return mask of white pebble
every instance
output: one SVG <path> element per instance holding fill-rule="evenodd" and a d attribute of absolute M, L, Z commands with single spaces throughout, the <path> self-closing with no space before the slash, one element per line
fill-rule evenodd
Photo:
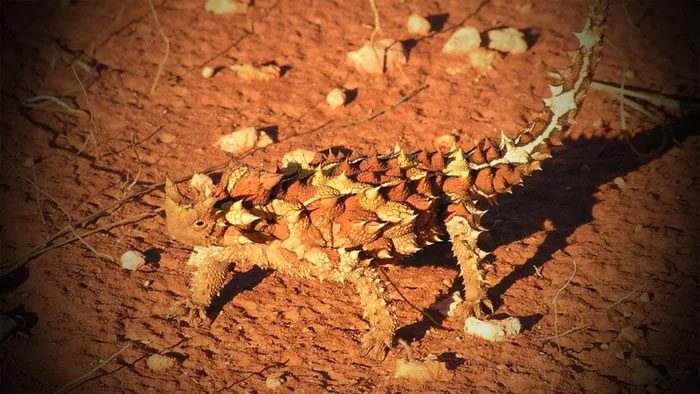
<path fill-rule="evenodd" d="M 649 293 L 644 292 L 644 293 L 641 294 L 639 298 L 639 301 L 643 303 L 647 303 L 650 302 L 650 298 L 651 298 Z"/>
<path fill-rule="evenodd" d="M 130 250 L 121 255 L 120 259 L 122 268 L 132 271 L 134 271 L 138 269 L 145 264 L 145 256 L 141 252 L 134 250 Z"/>
<path fill-rule="evenodd" d="M 481 37 L 479 31 L 475 28 L 470 26 L 466 26 L 455 31 L 444 45 L 442 51 L 443 53 L 450 54 L 461 54 L 468 53 L 478 48 L 481 44 Z"/>
<path fill-rule="evenodd" d="M 521 332 L 522 327 L 519 319 L 513 317 L 509 317 L 505 319 L 496 321 L 484 321 L 474 317 L 470 317 L 465 320 L 464 330 L 467 334 L 490 341 L 501 341 L 512 338 Z"/>
<path fill-rule="evenodd" d="M 214 73 L 214 68 L 213 68 L 209 66 L 206 66 L 202 68 L 201 73 L 202 77 L 205 78 L 210 78 Z"/>
<path fill-rule="evenodd" d="M 489 42 L 489 48 L 503 52 L 514 54 L 520 54 L 526 52 L 528 48 L 527 43 L 524 38 L 524 33 L 512 27 L 507 28 L 492 30 L 488 32 Z"/>
<path fill-rule="evenodd" d="M 326 99 L 327 102 L 331 108 L 337 108 L 343 106 L 346 102 L 347 98 L 346 94 L 344 90 L 339 88 L 334 88 L 327 94 Z"/>
<path fill-rule="evenodd" d="M 166 369 L 172 366 L 174 363 L 173 359 L 167 356 L 162 355 L 158 354 L 152 354 L 146 361 L 147 365 L 151 370 L 158 371 Z"/>
<path fill-rule="evenodd" d="M 428 20 L 420 15 L 413 12 L 409 17 L 407 21 L 407 28 L 408 32 L 412 34 L 423 35 L 429 35 L 431 28 L 431 26 Z"/>
<path fill-rule="evenodd" d="M 271 375 L 266 378 L 266 383 L 265 381 L 266 388 L 271 389 L 269 390 L 274 390 L 280 387 L 285 381 L 283 377 L 278 375 Z"/>

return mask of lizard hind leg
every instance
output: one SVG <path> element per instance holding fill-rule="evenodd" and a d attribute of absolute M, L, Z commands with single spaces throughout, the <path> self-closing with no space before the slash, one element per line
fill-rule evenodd
<path fill-rule="evenodd" d="M 387 352 L 392 346 L 397 324 L 393 306 L 386 290 L 386 285 L 375 268 L 370 265 L 370 260 L 358 260 L 356 253 L 341 253 L 340 271 L 345 273 L 344 278 L 354 284 L 358 293 L 363 313 L 363 318 L 368 321 L 370 328 L 362 340 L 361 349 L 362 354 L 371 358 L 380 360 L 385 358 Z"/>
<path fill-rule="evenodd" d="M 457 260 L 464 287 L 464 299 L 461 305 L 457 305 L 457 310 L 451 314 L 461 315 L 470 314 L 481 318 L 484 312 L 493 312 L 493 306 L 486 296 L 485 286 L 483 278 L 482 261 L 488 254 L 479 248 L 477 244 L 479 235 L 485 230 L 477 222 L 471 221 L 465 217 L 458 215 L 448 220 L 446 227 L 451 240 L 453 253 Z M 472 209 L 473 217 L 480 217 L 482 212 Z"/>

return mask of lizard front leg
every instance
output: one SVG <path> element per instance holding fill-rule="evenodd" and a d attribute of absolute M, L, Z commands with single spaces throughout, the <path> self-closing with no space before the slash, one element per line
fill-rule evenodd
<path fill-rule="evenodd" d="M 196 246 L 190 256 L 186 264 L 194 267 L 189 286 L 189 298 L 183 302 L 179 302 L 168 310 L 167 317 L 186 322 L 195 327 L 201 323 L 210 321 L 205 310 L 211 305 L 213 299 L 224 286 L 224 278 L 229 269 L 233 268 L 233 263 L 221 247 L 204 247 Z"/>
<path fill-rule="evenodd" d="M 267 262 L 264 251 L 251 245 L 221 247 L 217 246 L 195 247 L 186 264 L 196 268 L 191 277 L 189 289 L 190 297 L 183 305 L 178 305 L 172 309 L 182 308 L 185 310 L 179 313 L 171 311 L 168 315 L 186 315 L 185 320 L 194 325 L 198 325 L 198 320 L 208 321 L 206 310 L 224 286 L 225 277 L 228 271 L 234 268 L 236 262 L 240 262 L 265 266 Z"/>
<path fill-rule="evenodd" d="M 464 302 L 457 306 L 456 315 L 472 314 L 480 318 L 485 310 L 492 311 L 493 308 L 491 303 L 486 297 L 481 263 L 487 253 L 481 250 L 477 245 L 478 236 L 482 231 L 477 224 L 471 224 L 467 218 L 460 216 L 453 216 L 446 224 L 447 231 L 451 240 L 453 253 L 458 262 L 460 273 L 462 277 L 464 286 Z"/>

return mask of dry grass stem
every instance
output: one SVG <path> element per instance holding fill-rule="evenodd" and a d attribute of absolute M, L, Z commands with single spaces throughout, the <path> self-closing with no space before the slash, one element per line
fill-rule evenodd
<path fill-rule="evenodd" d="M 90 370 L 86 373 L 74 379 L 67 383 L 59 389 L 54 392 L 54 394 L 63 393 L 67 391 L 84 382 L 88 378 L 95 372 L 102 368 L 122 353 L 133 344 L 130 342 L 125 345 L 116 352 L 110 356 L 106 359 L 101 361 L 97 366 Z"/>
<path fill-rule="evenodd" d="M 117 13 L 115 17 L 112 21 L 109 26 L 102 31 L 92 43 L 87 53 L 89 53 L 92 58 L 95 52 L 99 46 L 103 45 L 109 38 L 112 31 L 122 18 L 123 14 L 128 6 L 131 2 L 131 0 L 125 0 L 124 3 Z"/>
<path fill-rule="evenodd" d="M 40 108 L 45 106 L 51 103 L 57 104 L 67 112 L 74 115 L 85 116 L 89 116 L 85 111 L 78 109 L 72 107 L 57 97 L 53 96 L 39 95 L 41 96 L 34 96 L 27 99 L 22 103 L 23 106 L 33 108 Z"/>
<path fill-rule="evenodd" d="M 637 292 L 643 290 L 646 286 L 646 284 L 642 284 L 629 292 L 625 295 L 616 301 L 610 304 L 604 308 L 604 309 L 608 310 L 616 306 L 625 301 L 631 297 Z"/>
<path fill-rule="evenodd" d="M 397 285 L 392 281 L 386 272 L 383 267 L 377 267 L 379 272 L 383 275 L 385 279 L 395 290 L 404 301 L 412 308 L 420 313 L 436 327 L 441 327 L 441 325 L 431 316 L 426 312 L 419 308 L 405 297 L 403 293 L 399 289 Z"/>
<path fill-rule="evenodd" d="M 135 133 L 132 133 L 131 140 L 132 152 L 139 166 L 136 174 L 131 182 L 128 181 L 129 174 L 127 172 L 127 181 L 122 187 L 122 196 L 126 195 L 133 187 L 139 180 L 142 174 L 143 170 L 143 163 L 139 154 L 137 150 L 137 145 L 135 141 Z"/>
<path fill-rule="evenodd" d="M 558 330 L 558 306 L 557 302 L 558 298 L 563 291 L 570 283 L 576 273 L 577 268 L 575 259 L 572 259 L 573 267 L 572 273 L 563 286 L 558 290 L 553 298 L 552 302 L 554 310 L 554 335 L 553 337 L 555 341 L 557 348 L 561 354 L 561 348 L 558 339 L 560 336 Z"/>
<path fill-rule="evenodd" d="M 620 95 L 628 97 L 632 97 L 643 100 L 657 106 L 675 110 L 680 110 L 681 106 L 681 101 L 659 93 L 650 93 L 627 89 L 621 86 L 617 86 L 599 81 L 592 81 L 590 87 L 595 90 L 605 91 L 616 95 Z"/>
<path fill-rule="evenodd" d="M 159 65 L 152 85 L 150 89 L 150 94 L 152 95 L 155 93 L 159 79 L 169 56 L 170 50 L 170 42 L 164 32 L 162 28 L 156 11 L 153 4 L 152 0 L 148 0 L 148 3 L 160 34 L 162 38 L 165 45 L 165 52 L 163 57 Z"/>
<path fill-rule="evenodd" d="M 92 128 L 90 131 L 90 137 L 92 140 L 94 145 L 96 158 L 100 160 L 101 156 L 99 149 L 97 138 L 97 126 L 94 118 L 94 114 L 91 105 L 86 89 L 82 81 L 78 75 L 72 63 L 71 65 L 71 69 L 83 92 L 87 103 L 91 124 L 92 122 Z M 79 149 L 79 153 L 83 150 L 89 139 L 86 139 L 84 145 Z"/>
<path fill-rule="evenodd" d="M 591 326 L 590 324 L 588 324 L 581 326 L 572 328 L 561 333 L 556 335 L 544 337 L 540 338 L 539 340 L 544 342 L 554 340 L 563 337 L 572 333 L 578 331 L 585 329 Z"/>
<path fill-rule="evenodd" d="M 38 186 L 38 182 L 36 176 L 35 165 L 32 157 L 31 164 L 33 184 L 35 190 L 35 194 L 37 202 L 37 206 L 42 222 L 42 224 L 46 225 L 46 220 L 45 216 L 43 212 L 42 205 L 41 191 Z"/>
<path fill-rule="evenodd" d="M 111 256 L 110 255 L 98 252 L 95 248 L 84 240 L 75 230 L 70 224 L 73 220 L 72 215 L 62 205 L 54 196 L 40 188 L 38 184 L 34 181 L 26 177 L 24 178 L 33 185 L 37 193 L 43 194 L 45 196 L 50 200 L 56 204 L 59 209 L 68 219 L 69 224 L 67 225 L 69 229 L 74 235 L 75 239 L 80 241 L 92 252 L 99 258 L 112 262 L 116 262 L 116 259 Z"/>

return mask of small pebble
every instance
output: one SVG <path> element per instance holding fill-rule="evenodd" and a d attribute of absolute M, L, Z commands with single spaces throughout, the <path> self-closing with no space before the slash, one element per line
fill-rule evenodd
<path fill-rule="evenodd" d="M 633 312 L 631 311 L 625 311 L 623 314 L 624 317 L 627 318 L 631 318 L 633 316 Z"/>
<path fill-rule="evenodd" d="M 176 141 L 177 139 L 177 137 L 175 135 L 165 132 L 162 133 L 161 132 L 158 138 L 160 142 L 168 144 Z"/>
<path fill-rule="evenodd" d="M 141 252 L 134 250 L 129 250 L 123 254 L 120 258 L 122 268 L 132 271 L 136 270 L 145 264 L 145 256 Z"/>
<path fill-rule="evenodd" d="M 632 326 L 628 326 L 620 329 L 620 337 L 631 343 L 636 343 L 640 342 L 643 338 L 643 333 L 639 330 Z"/>
<path fill-rule="evenodd" d="M 164 370 L 172 366 L 174 363 L 173 359 L 167 356 L 162 355 L 158 354 L 153 354 L 148 358 L 146 362 L 148 367 L 152 370 L 157 371 Z"/>
<path fill-rule="evenodd" d="M 601 343 L 599 346 L 600 349 L 603 350 L 607 349 L 609 348 L 609 344 L 607 343 Z"/>
<path fill-rule="evenodd" d="M 635 226 L 633 230 L 635 234 L 636 233 L 637 233 L 641 231 L 643 227 L 641 224 L 639 224 Z"/>
<path fill-rule="evenodd" d="M 414 13 L 409 16 L 407 23 L 407 29 L 409 33 L 424 36 L 430 34 L 431 26 L 428 20 L 422 16 Z"/>
<path fill-rule="evenodd" d="M 639 300 L 640 302 L 645 303 L 649 303 L 650 301 L 650 294 L 645 292 L 641 294 L 640 293 Z"/>
<path fill-rule="evenodd" d="M 34 164 L 34 160 L 32 157 L 28 157 L 27 159 L 22 162 L 22 166 L 26 168 L 31 168 Z"/>
<path fill-rule="evenodd" d="M 476 28 L 469 26 L 465 26 L 455 31 L 442 48 L 442 52 L 446 54 L 463 54 L 468 53 L 480 47 L 481 43 L 481 36 L 479 32 Z"/>
<path fill-rule="evenodd" d="M 147 280 L 143 282 L 143 287 L 145 287 L 146 288 L 150 286 L 151 282 L 152 281 Z"/>
<path fill-rule="evenodd" d="M 279 375 L 271 375 L 266 378 L 266 383 L 265 381 L 266 388 L 271 389 L 269 390 L 274 390 L 280 387 L 286 381 Z"/>
<path fill-rule="evenodd" d="M 613 181 L 618 187 L 620 189 L 625 189 L 626 185 L 626 181 L 621 177 L 615 177 Z"/>
<path fill-rule="evenodd" d="M 209 66 L 206 66 L 202 68 L 201 73 L 202 77 L 205 78 L 210 78 L 214 73 L 214 68 L 213 68 Z"/>
<path fill-rule="evenodd" d="M 619 352 L 615 354 L 615 357 L 621 360 L 624 360 L 625 359 L 625 355 L 624 352 Z"/>
<path fill-rule="evenodd" d="M 347 98 L 346 94 L 344 90 L 339 88 L 334 88 L 327 94 L 326 99 L 327 102 L 331 108 L 337 108 L 345 105 Z"/>
<path fill-rule="evenodd" d="M 489 42 L 488 46 L 491 49 L 512 54 L 520 54 L 526 52 L 528 48 L 527 42 L 524 38 L 524 33 L 512 27 L 509 27 L 500 29 L 492 30 L 488 31 Z"/>

